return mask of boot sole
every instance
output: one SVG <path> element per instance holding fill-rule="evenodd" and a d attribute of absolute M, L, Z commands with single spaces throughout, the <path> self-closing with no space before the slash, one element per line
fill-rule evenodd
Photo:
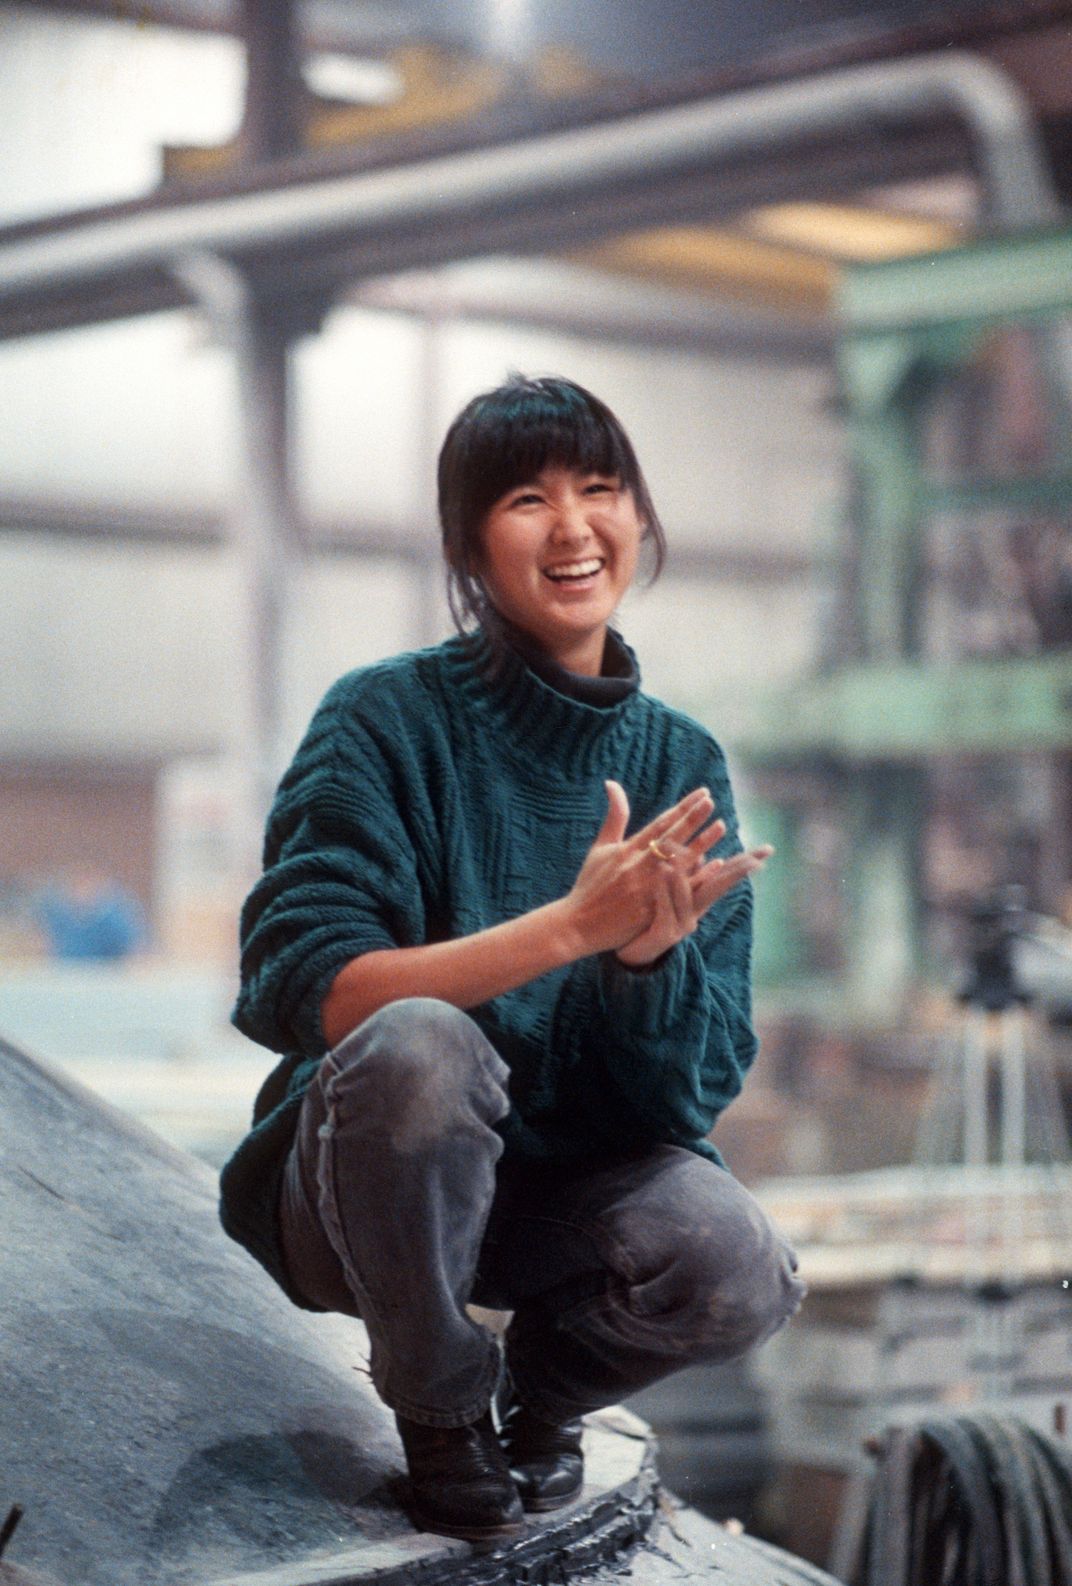
<path fill-rule="evenodd" d="M 535 1498 L 526 1502 L 523 1497 L 522 1502 L 526 1513 L 540 1514 L 554 1511 L 575 1501 L 581 1494 L 583 1483 L 579 1483 L 575 1489 L 559 1496 L 548 1498 Z"/>
<path fill-rule="evenodd" d="M 433 1534 L 473 1542 L 492 1542 L 512 1539 L 524 1530 L 524 1519 L 487 1527 L 455 1525 L 435 1521 L 432 1516 L 411 1505 L 410 1517 L 416 1529 Z"/>

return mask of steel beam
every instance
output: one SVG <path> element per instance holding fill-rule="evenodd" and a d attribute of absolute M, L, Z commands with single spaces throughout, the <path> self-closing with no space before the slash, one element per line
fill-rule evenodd
<path fill-rule="evenodd" d="M 838 316 L 850 334 L 885 333 L 911 334 L 955 326 L 975 328 L 996 322 L 1047 319 L 1072 309 L 1072 230 L 1057 227 L 1001 237 L 916 258 L 855 265 L 840 278 Z"/>
<path fill-rule="evenodd" d="M 237 137 L 241 158 L 247 164 L 255 165 L 290 156 L 300 148 L 305 94 L 296 29 L 295 0 L 242 0 L 243 29 L 247 62 L 246 91 L 243 120 Z"/>
<path fill-rule="evenodd" d="M 852 414 L 849 422 L 849 442 L 861 500 L 867 503 L 856 524 L 857 636 L 859 652 L 867 661 L 892 663 L 918 652 L 922 573 L 920 492 L 916 468 L 919 422 L 915 404 L 906 399 L 877 413 Z"/>
<path fill-rule="evenodd" d="M 1072 472 L 1030 476 L 1012 476 L 1005 478 L 930 481 L 922 483 L 920 490 L 923 509 L 928 513 L 986 513 L 995 511 L 1041 513 L 1072 508 Z"/>
<path fill-rule="evenodd" d="M 215 334 L 233 355 L 238 389 L 239 425 L 239 485 L 232 541 L 238 558 L 244 591 L 241 625 L 249 663 L 241 684 L 235 688 L 233 750 L 246 782 L 247 809 L 240 811 L 235 836 L 239 860 L 256 857 L 244 851 L 260 830 L 284 762 L 283 739 L 284 686 L 295 572 L 307 550 L 292 493 L 289 361 L 295 326 L 252 297 L 242 273 L 225 261 L 210 255 L 191 255 L 174 265 L 187 290 L 196 298 Z"/>
<path fill-rule="evenodd" d="M 0 335 L 28 329 L 37 316 L 61 314 L 69 301 L 157 286 L 182 251 L 216 253 L 259 278 L 277 271 L 312 275 L 318 289 L 346 280 L 515 248 L 530 250 L 582 239 L 585 229 L 622 230 L 632 205 L 661 206 L 674 183 L 711 187 L 720 166 L 786 149 L 818 136 L 850 141 L 877 117 L 901 127 L 950 113 L 969 125 L 992 223 L 1003 231 L 1052 222 L 1058 206 L 1029 110 L 1005 75 L 974 57 L 949 55 L 843 72 L 400 165 L 311 181 L 286 189 L 212 198 L 17 235 L 0 242 Z"/>
<path fill-rule="evenodd" d="M 62 15 L 103 18 L 114 23 L 142 26 L 147 21 L 158 27 L 243 37 L 245 32 L 240 0 L 33 0 L 38 8 Z M 392 5 L 362 3 L 356 6 L 352 0 L 303 0 L 302 30 L 308 47 L 376 54 L 401 45 L 412 35 L 412 22 Z M 276 0 L 266 0 L 268 10 Z"/>
<path fill-rule="evenodd" d="M 919 882 L 924 809 L 924 773 L 915 765 L 886 765 L 866 767 L 853 778 L 848 798 L 849 848 L 853 858 L 850 876 L 850 916 L 847 933 L 845 974 L 850 1003 L 858 1017 L 879 1020 L 901 1006 L 922 961 L 922 902 Z"/>
<path fill-rule="evenodd" d="M 754 924 L 754 969 L 758 987 L 790 981 L 806 973 L 807 965 L 798 912 L 803 880 L 799 840 L 799 813 L 789 802 L 775 801 L 753 793 L 748 798 L 747 812 L 750 831 L 774 848 L 774 856 L 765 864 L 762 885 L 756 889 Z"/>
<path fill-rule="evenodd" d="M 915 762 L 936 755 L 1063 751 L 1072 748 L 1072 654 L 1065 652 L 1030 658 L 973 660 L 942 666 L 920 662 L 847 666 L 798 686 L 754 698 L 753 727 L 734 743 L 738 752 L 755 764 L 785 765 L 797 761 L 829 760 L 842 764 Z"/>

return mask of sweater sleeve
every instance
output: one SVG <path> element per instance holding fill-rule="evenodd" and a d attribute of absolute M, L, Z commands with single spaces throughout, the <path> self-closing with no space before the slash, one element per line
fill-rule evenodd
<path fill-rule="evenodd" d="M 751 966 L 753 891 L 747 879 L 712 906 L 693 935 L 678 943 L 658 964 L 640 973 L 626 968 L 612 952 L 579 963 L 567 981 L 559 1011 L 560 1028 L 568 1028 L 573 1060 L 611 1088 L 642 1137 L 690 1146 L 708 1134 L 718 1116 L 738 1094 L 759 1047 L 752 1023 Z M 725 764 L 718 750 L 706 776 L 728 831 L 713 853 L 725 858 L 742 850 Z"/>
<path fill-rule="evenodd" d="M 611 953 L 599 959 L 598 978 L 601 1012 L 615 1039 L 604 1048 L 608 1074 L 629 1105 L 661 1139 L 683 1145 L 707 1134 L 720 1114 L 739 1092 L 759 1046 L 752 1026 L 750 974 L 752 897 L 747 880 L 726 900 L 732 904 L 712 930 L 698 932 L 675 947 L 658 967 L 646 974 L 631 973 Z"/>
<path fill-rule="evenodd" d="M 265 835 L 264 872 L 243 907 L 240 927 L 241 985 L 233 1017 L 237 1027 L 254 1040 L 274 1050 L 308 1057 L 321 1055 L 327 1047 L 321 1024 L 321 1004 L 335 976 L 348 961 L 370 950 L 415 944 L 424 938 L 425 921 L 415 855 L 392 788 L 391 768 L 374 731 L 359 721 L 336 690 L 322 705 L 276 795 Z"/>

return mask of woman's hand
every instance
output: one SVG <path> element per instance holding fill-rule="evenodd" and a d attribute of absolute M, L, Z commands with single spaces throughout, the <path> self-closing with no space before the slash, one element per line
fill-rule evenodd
<path fill-rule="evenodd" d="M 630 805 L 620 784 L 607 782 L 608 814 L 568 895 L 473 935 L 423 945 L 366 951 L 343 966 L 328 989 L 320 1012 L 326 1042 L 332 1046 L 378 1009 L 404 997 L 435 997 L 467 1010 L 583 957 L 615 949 L 622 962 L 637 968 L 654 960 L 692 930 L 712 902 L 759 865 L 770 850 L 705 863 L 703 856 L 725 832 L 721 821 L 704 827 L 714 808 L 708 790 L 697 788 L 626 841 Z"/>
<path fill-rule="evenodd" d="M 718 819 L 685 844 L 666 842 L 660 844 L 667 856 L 659 861 L 664 874 L 664 888 L 658 900 L 655 914 L 649 926 L 617 951 L 618 959 L 629 968 L 639 969 L 651 964 L 688 935 L 692 934 L 709 908 L 748 875 L 758 870 L 774 851 L 768 844 L 725 859 L 716 858 L 703 863 L 703 856 L 725 833 L 725 823 Z"/>
<path fill-rule="evenodd" d="M 623 948 L 648 932 L 665 907 L 673 867 L 653 850 L 651 844 L 669 845 L 665 851 L 688 853 L 692 867 L 699 864 L 706 849 L 723 834 L 721 829 L 705 839 L 700 849 L 694 836 L 685 844 L 678 840 L 691 835 L 709 818 L 714 804 L 706 787 L 694 790 L 631 837 L 624 836 L 630 814 L 627 796 L 617 781 L 606 782 L 608 813 L 570 892 L 563 901 L 578 946 L 577 957 Z"/>

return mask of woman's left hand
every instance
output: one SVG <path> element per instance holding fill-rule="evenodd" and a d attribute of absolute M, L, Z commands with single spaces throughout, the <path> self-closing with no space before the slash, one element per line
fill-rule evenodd
<path fill-rule="evenodd" d="M 661 854 L 653 854 L 653 860 L 662 867 L 664 883 L 651 925 L 617 952 L 617 958 L 627 967 L 638 969 L 652 963 L 696 929 L 703 916 L 711 906 L 747 876 L 758 870 L 774 851 L 768 844 L 725 859 L 716 858 L 705 862 L 703 856 L 725 833 L 725 823 L 719 820 L 699 832 L 687 843 L 660 842 Z"/>

